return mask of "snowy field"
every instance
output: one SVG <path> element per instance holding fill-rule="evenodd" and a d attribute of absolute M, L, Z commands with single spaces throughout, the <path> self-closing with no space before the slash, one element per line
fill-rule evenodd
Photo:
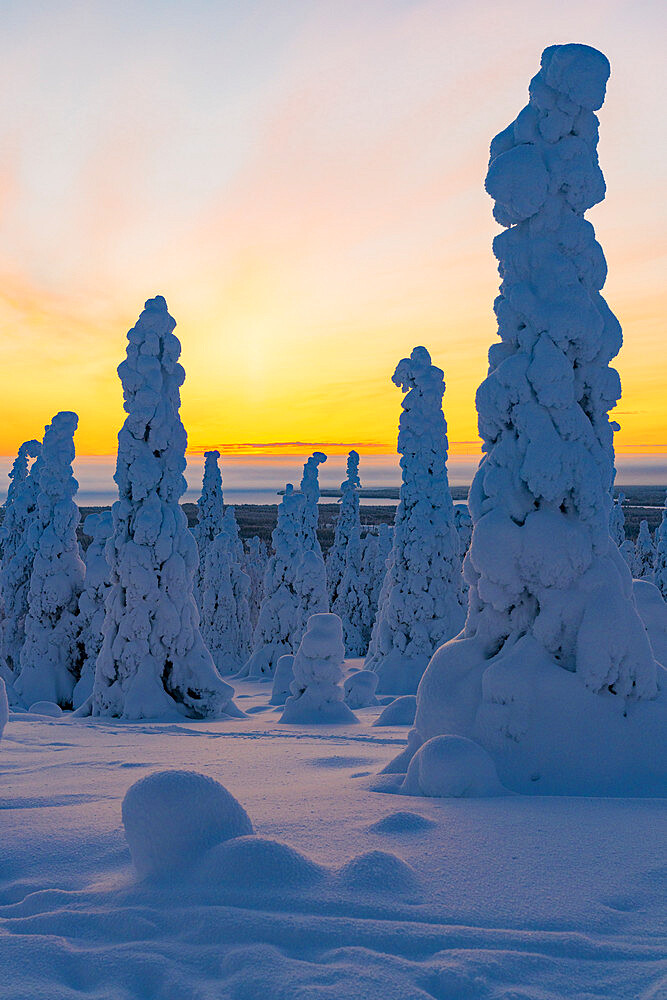
<path fill-rule="evenodd" d="M 267 706 L 271 686 L 264 682 L 236 681 L 236 701 L 249 717 L 228 722 L 141 723 L 12 714 L 2 742 L 2 864 L 0 870 L 0 994 L 4 1000 L 71 1000 L 82 997 L 265 1000 L 423 1000 L 658 999 L 667 989 L 661 898 L 665 868 L 664 802 L 654 799 L 601 799 L 510 796 L 480 799 L 432 799 L 383 794 L 370 790 L 375 775 L 404 745 L 408 727 L 373 727 L 382 708 L 357 709 L 360 723 L 335 727 L 279 725 L 281 709 Z M 224 784 L 247 811 L 259 838 L 283 841 L 315 864 L 290 854 L 287 866 L 264 844 L 226 864 L 224 856 L 184 857 L 179 872 L 140 882 L 133 868 L 121 821 L 121 802 L 129 787 L 142 776 L 168 768 L 195 770 Z"/>

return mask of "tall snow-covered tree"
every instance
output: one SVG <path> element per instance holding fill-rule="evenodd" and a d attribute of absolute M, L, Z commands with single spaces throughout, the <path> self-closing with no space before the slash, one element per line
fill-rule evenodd
<path fill-rule="evenodd" d="M 656 552 L 655 573 L 654 582 L 660 591 L 666 602 L 667 600 L 667 499 L 663 511 L 661 521 L 656 530 Z"/>
<path fill-rule="evenodd" d="M 355 450 L 351 450 L 348 455 L 346 480 L 341 484 L 341 499 L 339 515 L 336 525 L 333 544 L 328 553 L 326 561 L 327 585 L 330 605 L 333 607 L 345 569 L 346 554 L 349 541 L 352 536 L 360 536 L 359 489 L 361 485 L 359 474 L 359 455 Z"/>
<path fill-rule="evenodd" d="M 265 543 L 257 535 L 246 541 L 245 546 L 244 569 L 250 580 L 250 588 L 249 601 L 251 625 L 253 633 L 257 623 L 264 592 L 264 580 L 268 559 L 268 555 Z"/>
<path fill-rule="evenodd" d="M 304 465 L 303 474 L 300 486 L 300 491 L 304 498 L 303 511 L 303 542 L 305 550 L 314 550 L 321 559 L 322 553 L 317 531 L 319 520 L 319 511 L 318 504 L 320 496 L 319 475 L 319 465 L 327 461 L 327 456 L 321 452 L 314 452 L 308 459 Z"/>
<path fill-rule="evenodd" d="M 393 543 L 393 526 L 385 524 L 380 524 L 368 529 L 366 534 L 362 541 L 362 572 L 367 588 L 369 608 L 369 635 L 372 630 L 373 624 L 377 615 L 378 606 L 383 583 L 387 573 L 387 561 L 390 555 Z"/>
<path fill-rule="evenodd" d="M 609 523 L 610 535 L 615 542 L 620 550 L 626 540 L 625 527 L 625 518 L 623 508 L 623 503 L 625 499 L 625 493 L 619 492 L 617 498 L 613 500 L 611 507 Z"/>
<path fill-rule="evenodd" d="M 640 579 L 653 582 L 655 570 L 656 556 L 656 548 L 652 539 L 647 520 L 643 519 L 640 523 L 639 532 L 635 546 L 634 559 L 632 567 L 632 574 L 634 579 Z"/>
<path fill-rule="evenodd" d="M 393 543 L 366 665 L 379 674 L 378 690 L 398 694 L 414 693 L 434 650 L 460 630 L 464 620 L 457 536 L 446 465 L 448 445 L 442 403 L 445 386 L 442 370 L 433 365 L 427 349 L 417 346 L 410 357 L 400 360 L 392 380 L 405 393 L 399 425 L 398 451 L 401 455 L 402 482 L 395 520 Z"/>
<path fill-rule="evenodd" d="M 179 362 L 180 344 L 173 332 L 175 324 L 161 295 L 147 301 L 136 325 L 128 333 L 127 356 L 117 369 L 123 386 L 126 420 L 120 432 L 115 478 L 120 498 L 112 507 L 114 531 L 106 547 L 112 586 L 107 602 L 103 645 L 98 658 L 93 695 L 93 714 L 138 719 L 180 714 L 198 718 L 237 715 L 232 689 L 220 676 L 202 639 L 193 591 L 193 579 L 197 564 L 197 548 L 179 501 L 187 486 L 184 477 L 187 436 L 180 418 L 180 388 L 186 375 Z"/>
<path fill-rule="evenodd" d="M 302 613 L 302 598 L 299 583 L 299 571 L 304 553 L 303 510 L 304 498 L 302 494 L 295 493 L 291 484 L 287 484 L 282 500 L 278 507 L 277 525 L 272 534 L 273 552 L 268 561 L 264 582 L 264 597 L 261 605 L 258 622 L 253 635 L 253 651 L 241 674 L 245 676 L 273 677 L 279 656 L 296 653 L 303 626 Z"/>
<path fill-rule="evenodd" d="M 233 533 L 228 529 L 222 528 L 208 547 L 206 551 L 201 593 L 202 622 L 201 627 L 202 635 L 220 674 L 237 674 L 250 656 L 252 637 L 249 606 L 250 580 L 238 562 Z M 233 518 L 233 508 L 227 508 L 225 519 Z"/>
<path fill-rule="evenodd" d="M 80 708 L 92 694 L 97 659 L 102 645 L 106 597 L 111 585 L 109 567 L 106 556 L 106 544 L 113 531 L 112 511 L 88 514 L 83 524 L 83 532 L 92 539 L 85 553 L 85 571 L 84 586 L 79 598 L 78 626 L 79 630 L 78 639 L 82 661 L 79 679 L 74 688 L 72 702 L 74 710 Z"/>
<path fill-rule="evenodd" d="M 77 414 L 70 412 L 57 413 L 45 430 L 38 473 L 37 511 L 28 528 L 28 543 L 34 554 L 28 594 L 28 613 L 25 620 L 25 641 L 20 654 L 20 673 L 13 687 L 26 706 L 41 700 L 54 702 L 65 708 L 71 708 L 73 689 L 80 676 L 81 658 L 78 642 L 78 603 L 84 580 L 85 568 L 80 556 L 77 534 L 80 512 L 73 498 L 79 486 L 71 471 L 75 453 L 73 436 L 78 424 Z"/>
<path fill-rule="evenodd" d="M 420 684 L 415 725 L 406 755 L 392 765 L 400 770 L 420 744 L 446 732 L 476 739 L 502 761 L 511 761 L 520 788 L 531 787 L 531 781 L 561 781 L 577 726 L 583 726 L 597 750 L 576 765 L 589 783 L 599 780 L 596 754 L 609 756 L 604 719 L 622 716 L 627 702 L 656 697 L 658 668 L 633 600 L 631 576 L 608 531 L 614 461 L 613 432 L 608 413 L 620 396 L 619 376 L 609 365 L 621 346 L 621 328 L 600 293 L 606 277 L 605 257 L 583 212 L 604 198 L 605 187 L 597 156 L 598 120 L 594 112 L 602 106 L 609 70 L 607 58 L 587 45 L 554 45 L 544 51 L 540 70 L 531 83 L 529 105 L 492 141 L 486 187 L 495 202 L 494 217 L 506 229 L 493 241 L 502 281 L 495 307 L 500 341 L 489 350 L 489 371 L 476 396 L 484 456 L 470 489 L 469 506 L 475 529 L 464 569 L 470 587 L 468 616 L 463 633 L 436 652 Z"/>
<path fill-rule="evenodd" d="M 198 520 L 193 530 L 199 554 L 199 564 L 195 574 L 193 588 L 195 598 L 201 610 L 201 601 L 202 587 L 207 550 L 221 529 L 224 509 L 221 472 L 219 466 L 220 453 L 216 450 L 206 451 L 203 476 L 202 491 L 197 503 L 198 511 Z"/>
<path fill-rule="evenodd" d="M 41 442 L 32 440 L 23 443 L 9 475 L 10 483 L 0 534 L 2 550 L 2 559 L 0 565 L 0 676 L 4 677 L 10 699 L 15 700 L 13 681 L 19 669 L 20 652 L 25 639 L 25 620 L 28 610 L 28 596 L 34 553 L 28 542 L 28 529 L 37 512 L 37 500 L 39 489 L 38 478 L 41 448 Z M 33 466 L 28 470 L 28 460 L 34 458 Z"/>

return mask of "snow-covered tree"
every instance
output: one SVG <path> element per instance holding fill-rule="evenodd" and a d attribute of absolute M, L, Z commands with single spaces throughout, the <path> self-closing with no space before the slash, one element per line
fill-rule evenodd
<path fill-rule="evenodd" d="M 359 474 L 359 455 L 355 450 L 351 450 L 348 455 L 346 480 L 341 484 L 341 499 L 339 515 L 336 524 L 333 544 L 328 553 L 326 561 L 327 585 L 330 605 L 333 607 L 345 569 L 346 554 L 349 541 L 352 536 L 360 537 L 359 489 L 361 485 Z"/>
<path fill-rule="evenodd" d="M 303 496 L 294 492 L 292 485 L 287 484 L 282 500 L 278 507 L 277 525 L 272 534 L 273 554 L 268 561 L 264 581 L 264 595 L 260 610 L 258 622 L 253 635 L 253 653 L 243 669 L 242 675 L 272 677 L 279 657 L 284 654 L 294 654 L 300 640 L 302 627 L 302 601 L 299 584 L 298 573 L 304 552 L 303 531 Z"/>
<path fill-rule="evenodd" d="M 405 393 L 399 425 L 398 451 L 401 455 L 402 481 L 395 521 L 393 543 L 366 665 L 380 675 L 378 690 L 397 694 L 414 693 L 431 656 L 437 646 L 457 633 L 464 621 L 458 541 L 446 466 L 448 444 L 442 402 L 445 387 L 443 372 L 432 364 L 428 350 L 417 346 L 409 357 L 399 361 L 392 381 Z"/>
<path fill-rule="evenodd" d="M 602 54 L 588 46 L 567 44 L 546 48 L 539 73 L 531 83 L 529 104 L 492 143 L 486 189 L 495 201 L 494 217 L 506 230 L 493 240 L 502 283 L 495 305 L 500 339 L 489 351 L 489 371 L 476 396 L 484 454 L 468 497 L 475 531 L 464 569 L 470 589 L 468 618 L 463 633 L 435 653 L 419 687 L 417 714 L 407 754 L 393 765 L 401 770 L 419 745 L 445 732 L 478 740 L 503 763 L 517 787 L 530 788 L 531 780 L 559 784 L 575 765 L 589 787 L 599 787 L 600 759 L 622 761 L 627 741 L 612 742 L 608 726 L 623 727 L 625 700 L 653 699 L 656 694 L 658 668 L 633 600 L 631 576 L 609 533 L 614 435 L 608 413 L 620 396 L 619 376 L 609 365 L 621 346 L 621 328 L 600 293 L 606 274 L 605 257 L 583 212 L 604 198 L 605 185 L 597 160 L 598 122 L 595 112 L 603 103 L 610 65 Z M 579 726 L 595 750 L 574 752 Z M 634 709 L 633 720 L 653 718 L 651 707 L 645 714 Z"/>
<path fill-rule="evenodd" d="M 80 676 L 74 688 L 72 700 L 73 709 L 79 709 L 92 694 L 97 660 L 102 644 L 105 615 L 105 600 L 111 585 L 109 567 L 106 556 L 106 544 L 113 531 L 112 511 L 88 514 L 83 524 L 83 532 L 90 537 L 91 541 L 85 553 L 85 575 L 83 589 L 79 598 L 78 639 L 82 661 Z"/>
<path fill-rule="evenodd" d="M 38 478 L 41 448 L 41 442 L 32 440 L 22 444 L 9 476 L 10 484 L 0 534 L 2 553 L 0 568 L 0 674 L 6 681 L 10 698 L 14 701 L 13 680 L 19 669 L 19 657 L 25 638 L 25 621 L 28 611 L 28 596 L 34 553 L 28 542 L 28 529 L 37 512 L 37 499 L 39 491 Z M 35 458 L 32 467 L 28 469 L 29 458 Z"/>
<path fill-rule="evenodd" d="M 368 582 L 364 576 L 362 569 L 362 557 L 359 524 L 351 533 L 346 548 L 344 572 L 339 584 L 336 596 L 331 610 L 341 618 L 346 652 L 348 657 L 357 657 L 365 655 L 368 649 L 371 628 L 370 605 Z"/>
<path fill-rule="evenodd" d="M 300 624 L 294 641 L 297 645 L 305 631 L 308 621 L 312 615 L 329 612 L 329 608 L 326 584 L 326 572 L 323 558 L 313 549 L 306 549 L 303 553 L 297 572 L 296 587 L 300 599 L 299 616 Z"/>
<path fill-rule="evenodd" d="M 250 588 L 249 601 L 251 625 L 253 632 L 257 624 L 260 609 L 264 593 L 264 580 L 268 559 L 268 555 L 265 543 L 257 535 L 245 541 L 245 550 L 244 570 L 250 580 Z"/>
<path fill-rule="evenodd" d="M 619 492 L 617 498 L 612 502 L 609 523 L 610 535 L 620 550 L 626 540 L 625 529 L 625 517 L 623 509 L 623 504 L 625 497 L 624 492 Z"/>
<path fill-rule="evenodd" d="M 304 498 L 302 513 L 303 519 L 303 542 L 305 550 L 314 550 L 322 559 L 322 554 L 317 532 L 319 520 L 319 511 L 318 504 L 320 496 L 319 478 L 318 467 L 326 461 L 328 456 L 320 452 L 314 452 L 308 459 L 304 465 L 303 474 L 300 487 L 300 491 Z"/>
<path fill-rule="evenodd" d="M 656 551 L 655 574 L 654 582 L 660 591 L 666 602 L 667 600 L 667 497 L 665 507 L 663 510 L 661 521 L 656 530 Z"/>
<path fill-rule="evenodd" d="M 356 721 L 356 717 L 344 702 L 343 674 L 342 667 L 345 654 L 341 621 L 335 614 L 315 614 L 310 618 L 292 664 L 293 678 L 290 688 L 291 693 L 286 702 L 281 721 L 285 723 L 311 724 L 316 723 L 330 724 Z"/>
<path fill-rule="evenodd" d="M 632 567 L 632 575 L 634 579 L 648 580 L 653 583 L 656 560 L 656 548 L 652 539 L 647 520 L 643 519 L 641 522 L 634 552 L 634 561 Z"/>
<path fill-rule="evenodd" d="M 469 548 L 472 537 L 472 521 L 466 504 L 456 504 L 454 508 L 454 515 L 459 545 L 459 556 L 462 562 Z"/>
<path fill-rule="evenodd" d="M 193 594 L 193 579 L 197 564 L 197 546 L 179 502 L 187 486 L 184 477 L 187 436 L 180 418 L 180 388 L 186 375 L 179 362 L 180 344 L 173 332 L 175 325 L 162 295 L 147 301 L 136 325 L 128 333 L 127 357 L 117 369 L 123 386 L 126 420 L 120 432 L 115 478 L 120 498 L 112 507 L 114 531 L 106 547 L 113 585 L 107 600 L 103 645 L 98 659 L 93 695 L 93 714 L 139 719 L 177 713 L 199 718 L 239 714 L 232 700 L 233 690 L 219 675 L 199 630 L 199 616 Z"/>
<path fill-rule="evenodd" d="M 238 562 L 232 532 L 223 528 L 207 547 L 201 591 L 202 626 L 201 633 L 220 674 L 234 674 L 239 672 L 250 655 L 251 643 L 250 610 L 249 606 L 250 580 Z M 227 508 L 225 519 L 233 518 L 233 508 Z"/>
<path fill-rule="evenodd" d="M 28 528 L 28 543 L 34 554 L 28 597 L 28 613 L 25 620 L 25 641 L 20 654 L 20 673 L 13 687 L 26 706 L 41 700 L 54 702 L 65 708 L 71 707 L 73 691 L 80 674 L 81 656 L 78 644 L 78 603 L 85 575 L 85 567 L 81 558 L 77 537 L 80 512 L 73 498 L 79 486 L 71 471 L 75 453 L 73 436 L 78 424 L 77 414 L 70 412 L 57 413 L 45 430 L 38 473 L 37 511 Z"/>
<path fill-rule="evenodd" d="M 201 599 L 205 560 L 208 548 L 221 530 L 224 511 L 224 504 L 222 488 L 222 478 L 219 466 L 220 453 L 216 450 L 206 451 L 203 476 L 202 491 L 197 504 L 198 510 L 198 520 L 193 530 L 199 554 L 199 563 L 194 579 L 193 589 L 195 598 L 201 611 Z"/>
<path fill-rule="evenodd" d="M 386 524 L 379 525 L 367 528 L 366 536 L 362 539 L 362 573 L 367 589 L 369 608 L 369 633 L 377 616 L 378 605 L 380 596 L 387 571 L 387 561 L 390 555 L 393 543 L 393 527 Z"/>

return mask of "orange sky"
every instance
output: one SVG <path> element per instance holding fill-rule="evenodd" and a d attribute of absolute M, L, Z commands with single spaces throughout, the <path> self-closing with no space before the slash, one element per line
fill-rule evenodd
<path fill-rule="evenodd" d="M 0 318 L 4 389 L 0 406 L 0 454 L 11 454 L 62 408 L 79 412 L 78 453 L 112 453 L 123 414 L 116 367 L 124 355 L 126 333 L 149 295 L 164 294 L 178 325 L 186 371 L 182 413 L 193 451 L 215 446 L 232 451 L 285 450 L 294 442 L 319 442 L 332 452 L 349 447 L 382 452 L 394 450 L 401 393 L 389 381 L 397 360 L 424 343 L 446 376 L 445 410 L 453 454 L 477 449 L 474 397 L 496 329 L 491 306 L 499 284 L 490 241 L 497 230 L 483 186 L 489 142 L 522 108 L 543 47 L 555 41 L 584 41 L 607 52 L 613 73 L 601 119 L 600 161 L 609 186 L 607 200 L 590 214 L 610 265 L 605 295 L 624 327 L 625 344 L 618 361 L 624 392 L 618 411 L 618 451 L 667 451 L 665 317 L 665 106 L 654 82 L 663 78 L 664 18 L 660 4 L 647 2 L 536 3 L 392 2 L 227 5 L 200 0 L 195 3 L 67 3 L 14 5 L 0 38 L 0 136 L 4 153 L 0 174 Z"/>

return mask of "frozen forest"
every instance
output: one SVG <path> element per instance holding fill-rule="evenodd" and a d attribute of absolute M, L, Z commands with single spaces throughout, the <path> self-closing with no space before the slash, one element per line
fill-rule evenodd
<path fill-rule="evenodd" d="M 498 268 L 497 335 L 480 361 L 475 405 L 483 456 L 464 487 L 453 470 L 446 415 L 458 375 L 447 329 L 423 329 L 391 355 L 380 391 L 390 402 L 398 485 L 376 485 L 370 437 L 314 439 L 309 426 L 281 460 L 293 465 L 260 505 L 235 495 L 225 411 L 218 436 L 188 440 L 181 345 L 164 296 L 150 297 L 128 334 L 115 385 L 122 392 L 112 506 L 84 507 L 75 475 L 80 426 L 75 412 L 56 412 L 40 439 L 16 441 L 0 528 L 0 758 L 5 859 L 0 877 L 0 993 L 9 1000 L 223 998 L 230 1000 L 445 1000 L 643 998 L 664 996 L 664 899 L 658 830 L 667 782 L 667 499 L 659 483 L 641 505 L 615 456 L 615 411 L 622 383 L 613 363 L 623 343 L 621 325 L 604 298 L 607 262 L 587 213 L 606 198 L 597 142 L 611 65 L 599 50 L 579 43 L 546 47 L 524 108 L 491 142 L 484 186 L 497 227 L 491 250 Z M 291 97 L 281 117 L 291 122 L 299 110 Z M 355 380 L 366 364 L 361 337 Z"/>

